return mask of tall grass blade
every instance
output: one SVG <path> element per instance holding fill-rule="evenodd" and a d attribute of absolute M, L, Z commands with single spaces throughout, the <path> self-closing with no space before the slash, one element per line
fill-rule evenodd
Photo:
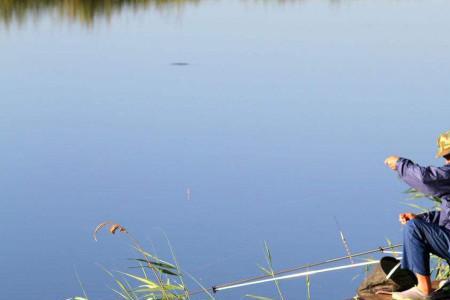
<path fill-rule="evenodd" d="M 184 272 L 187 276 L 197 284 L 204 293 L 208 296 L 210 300 L 215 300 L 215 297 L 209 292 L 207 288 L 206 288 L 193 276 L 189 273 L 188 272 Z"/>
<path fill-rule="evenodd" d="M 269 247 L 267 242 L 265 240 L 264 242 L 265 250 L 265 254 L 269 269 L 268 270 L 273 278 L 275 278 L 275 273 L 273 268 L 272 255 Z M 280 300 L 284 300 L 284 297 L 280 287 L 279 282 L 278 280 L 275 280 L 274 283 L 276 287 Z"/>
<path fill-rule="evenodd" d="M 83 293 L 83 296 L 85 297 L 77 297 L 73 299 L 78 300 L 83 299 L 88 300 L 88 297 L 86 291 L 80 278 L 75 266 L 74 265 L 74 270 L 76 277 L 77 280 Z M 79 299 L 76 299 L 77 298 Z"/>
<path fill-rule="evenodd" d="M 311 291 L 310 289 L 311 285 L 310 276 L 308 276 L 310 275 L 306 276 L 306 280 L 307 294 L 307 299 L 310 300 L 311 300 Z"/>
<path fill-rule="evenodd" d="M 177 275 L 181 283 L 184 288 L 186 299 L 190 299 L 190 296 L 183 279 L 183 275 L 174 250 L 170 241 L 166 233 L 162 230 L 163 233 L 165 237 L 174 262 L 176 267 Z"/>

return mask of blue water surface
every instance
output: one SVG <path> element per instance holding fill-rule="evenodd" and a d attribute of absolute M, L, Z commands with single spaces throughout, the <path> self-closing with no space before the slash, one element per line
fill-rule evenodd
<path fill-rule="evenodd" d="M 170 255 L 163 231 L 169 236 L 181 266 L 207 287 L 261 273 L 257 265 L 265 265 L 263 243 L 269 242 L 276 270 L 346 254 L 335 221 L 336 217 L 353 253 L 387 244 L 386 239 L 401 242 L 401 227 L 397 220 L 398 213 L 413 210 L 405 206 L 404 184 L 382 164 L 385 157 L 393 153 L 427 164 L 442 164 L 434 158 L 437 134 L 449 129 L 450 95 L 450 5 L 449 1 L 370 0 L 348 1 L 211 1 L 205 0 L 159 6 L 122 7 L 109 16 L 98 15 L 87 23 L 50 8 L 28 13 L 24 18 L 0 22 L 0 222 L 1 230 L 0 265 L 1 299 L 65 299 L 82 293 L 75 274 L 79 275 L 91 299 L 116 299 L 110 288 L 115 285 L 102 269 L 130 271 L 128 258 L 136 257 L 125 236 L 112 236 L 102 231 L 96 243 L 91 234 L 97 224 L 108 219 L 122 224 L 150 251 L 169 259 Z M 312 299 L 342 299 L 353 296 L 365 273 L 361 269 L 311 276 Z M 241 299 L 247 294 L 278 297 L 273 283 L 217 293 L 217 299 Z M 280 282 L 286 299 L 307 299 L 304 278 Z"/>

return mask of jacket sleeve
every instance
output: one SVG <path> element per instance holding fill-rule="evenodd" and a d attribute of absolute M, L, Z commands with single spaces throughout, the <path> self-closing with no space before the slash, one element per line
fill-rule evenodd
<path fill-rule="evenodd" d="M 418 218 L 425 221 L 425 222 L 438 224 L 439 223 L 440 211 L 435 211 L 432 211 L 420 214 L 419 214 L 415 217 Z"/>
<path fill-rule="evenodd" d="M 399 158 L 397 165 L 397 171 L 400 178 L 410 186 L 418 191 L 427 195 L 433 195 L 434 193 L 433 189 L 431 189 L 429 184 L 435 181 L 439 180 L 439 175 L 435 167 L 423 167 L 415 163 L 408 159 L 403 158 Z"/>

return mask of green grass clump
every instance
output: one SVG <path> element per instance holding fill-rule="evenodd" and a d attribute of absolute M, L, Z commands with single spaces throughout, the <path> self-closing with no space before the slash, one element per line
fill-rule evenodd
<path fill-rule="evenodd" d="M 104 268 L 104 271 L 114 280 L 116 287 L 112 288 L 112 292 L 124 300 L 190 300 L 192 293 L 190 293 L 184 281 L 184 275 L 180 268 L 172 247 L 168 239 L 167 239 L 174 263 L 168 262 L 145 250 L 140 244 L 122 225 L 110 221 L 99 224 L 94 232 L 94 239 L 97 240 L 97 233 L 104 227 L 109 226 L 109 230 L 110 234 L 121 233 L 128 237 L 138 257 L 129 260 L 134 264 L 129 268 L 139 270 L 139 272 L 126 272 L 118 271 L 112 272 Z M 210 300 L 215 300 L 209 291 L 197 281 L 192 276 L 188 275 L 202 288 L 200 292 L 207 295 Z M 89 300 L 86 292 L 77 275 L 77 278 L 83 291 L 83 297 L 79 296 L 71 298 L 73 300 Z"/>

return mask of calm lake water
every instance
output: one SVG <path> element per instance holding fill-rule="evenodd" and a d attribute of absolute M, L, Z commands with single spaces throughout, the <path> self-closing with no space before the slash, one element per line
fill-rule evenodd
<path fill-rule="evenodd" d="M 399 154 L 425 164 L 441 164 L 434 157 L 436 136 L 449 128 L 450 96 L 450 1 L 370 0 L 348 1 L 235 1 L 127 1 L 71 2 L 66 1 L 0 1 L 0 189 L 1 213 L 0 279 L 3 299 L 63 299 L 82 294 L 75 273 L 76 269 L 91 299 L 112 299 L 112 282 L 99 265 L 112 270 L 127 270 L 128 258 L 136 256 L 123 236 L 111 236 L 102 231 L 97 244 L 91 237 L 96 224 L 111 219 L 121 223 L 148 248 L 162 257 L 170 256 L 163 232 L 169 236 L 182 267 L 208 286 L 262 273 L 256 265 L 264 265 L 263 242 L 268 240 L 277 270 L 346 254 L 334 218 L 338 219 L 353 252 L 385 245 L 385 239 L 401 241 L 401 227 L 397 221 L 397 214 L 408 209 L 405 205 L 404 185 L 382 164 L 386 155 Z M 361 269 L 311 277 L 312 299 L 342 299 L 353 295 L 364 275 Z M 219 293 L 216 299 L 242 299 L 245 293 L 277 297 L 272 283 Z M 287 299 L 306 299 L 304 278 L 280 283 Z"/>

